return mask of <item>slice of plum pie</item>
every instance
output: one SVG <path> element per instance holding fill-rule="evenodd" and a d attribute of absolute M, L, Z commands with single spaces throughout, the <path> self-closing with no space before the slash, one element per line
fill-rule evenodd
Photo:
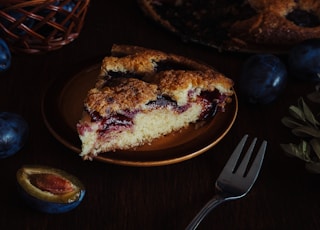
<path fill-rule="evenodd" d="M 84 107 L 82 116 L 77 125 L 77 129 L 82 145 L 82 151 L 79 155 L 86 159 L 92 160 L 97 154 L 119 150 L 126 150 L 150 143 L 156 139 L 189 126 L 190 124 L 208 120 L 214 116 L 217 111 L 224 111 L 227 104 L 232 101 L 233 89 L 233 81 L 209 66 L 184 57 L 155 50 L 135 46 L 123 45 L 113 45 L 110 56 L 105 57 L 102 62 L 100 74 L 93 89 L 89 90 L 84 101 Z"/>

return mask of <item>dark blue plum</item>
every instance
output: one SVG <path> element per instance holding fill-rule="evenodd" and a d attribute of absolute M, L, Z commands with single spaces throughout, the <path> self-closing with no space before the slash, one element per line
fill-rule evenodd
<path fill-rule="evenodd" d="M 251 104 L 267 104 L 272 102 L 281 94 L 284 89 L 286 85 L 287 79 L 287 72 L 286 68 L 284 64 L 277 56 L 270 54 L 257 54 L 253 55 L 246 60 L 244 64 L 239 78 L 237 82 L 238 92 L 240 97 L 245 101 Z"/>
<path fill-rule="evenodd" d="M 7 44 L 4 40 L 0 38 L 0 72 L 7 70 L 10 67 L 11 63 L 11 53 L 9 48 Z"/>
<path fill-rule="evenodd" d="M 60 0 L 56 0 L 53 4 L 53 5 L 58 6 L 62 6 L 63 9 L 68 12 L 72 12 L 72 11 L 74 8 L 76 4 L 79 0 L 72 0 L 66 3 Z"/>
<path fill-rule="evenodd" d="M 10 10 L 6 11 L 6 13 L 16 20 L 15 21 L 13 22 L 3 17 L 1 17 L 0 23 L 2 23 L 4 27 L 9 28 L 17 21 L 21 21 L 22 22 L 20 23 L 29 28 L 32 28 L 35 23 L 35 19 L 34 19 L 27 17 L 25 19 L 25 14 L 22 13 L 14 9 L 12 10 Z M 12 32 L 17 35 L 21 36 L 26 34 L 26 30 L 18 26 L 16 28 L 11 31 Z M 26 8 L 27 11 L 31 10 L 30 8 Z"/>
<path fill-rule="evenodd" d="M 28 124 L 23 117 L 17 114 L 8 112 L 0 112 L 0 159 L 6 158 L 18 152 L 24 145 L 27 139 L 29 131 L 29 128 Z"/>
<path fill-rule="evenodd" d="M 74 8 L 76 4 L 77 0 L 72 1 L 68 2 L 68 4 L 65 4 L 63 7 L 63 9 L 69 12 L 73 12 L 72 11 Z"/>
<path fill-rule="evenodd" d="M 73 202 L 69 203 L 63 203 L 44 201 L 32 196 L 20 187 L 18 187 L 18 191 L 21 196 L 21 197 L 26 203 L 28 205 L 32 208 L 37 210 L 41 212 L 53 214 L 62 213 L 68 212 L 76 208 L 82 201 L 85 195 L 85 191 L 83 189 L 80 193 L 79 199 Z"/>
<path fill-rule="evenodd" d="M 26 165 L 19 169 L 16 175 L 18 192 L 23 200 L 32 208 L 45 213 L 64 213 L 70 211 L 78 206 L 82 201 L 85 195 L 86 191 L 84 186 L 80 180 L 74 176 L 62 170 L 40 165 Z"/>
<path fill-rule="evenodd" d="M 72 22 L 73 18 L 67 20 L 67 16 L 68 18 L 79 0 L 72 0 L 66 3 L 65 1 L 61 0 L 56 0 L 53 4 L 53 5 L 62 9 L 62 11 L 58 10 L 52 19 L 51 17 L 51 21 L 61 25 L 62 26 L 66 28 L 69 27 L 70 23 Z M 47 36 L 51 34 L 55 29 L 56 28 L 51 25 L 45 24 L 37 31 L 40 35 Z M 44 17 L 48 17 L 47 16 L 50 12 L 51 11 L 45 9 L 41 11 L 40 10 L 39 14 Z M 58 32 L 58 36 L 61 32 Z"/>
<path fill-rule="evenodd" d="M 320 39 L 314 39 L 310 40 L 307 40 L 295 46 L 289 51 L 288 58 L 288 70 L 289 74 L 298 79 L 301 79 L 307 81 L 320 81 Z"/>

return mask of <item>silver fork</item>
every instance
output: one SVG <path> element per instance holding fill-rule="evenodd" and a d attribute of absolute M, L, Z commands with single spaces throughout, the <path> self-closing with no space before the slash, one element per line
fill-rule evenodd
<path fill-rule="evenodd" d="M 257 138 L 254 138 L 246 153 L 243 157 L 242 162 L 238 162 L 248 137 L 248 135 L 244 135 L 244 136 L 235 149 L 215 183 L 216 194 L 200 211 L 190 223 L 187 227 L 186 230 L 196 229 L 197 227 L 207 214 L 214 208 L 225 201 L 238 199 L 244 196 L 249 192 L 256 180 L 258 176 L 263 160 L 267 145 L 267 141 L 263 141 L 255 158 L 252 162 L 251 167 L 249 167 L 249 163 L 254 149 L 256 144 Z"/>

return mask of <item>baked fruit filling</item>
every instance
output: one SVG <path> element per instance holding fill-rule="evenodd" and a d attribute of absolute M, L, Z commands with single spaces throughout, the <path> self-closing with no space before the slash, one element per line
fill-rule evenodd
<path fill-rule="evenodd" d="M 156 0 L 151 2 L 155 11 L 162 16 L 164 20 L 167 20 L 184 35 L 197 38 L 198 37 L 209 41 L 213 39 L 219 44 L 228 39 L 228 29 L 235 21 L 248 19 L 258 13 L 245 1 L 238 0 L 234 1 L 226 1 L 222 0 L 208 1 L 191 0 L 185 1 L 158 1 Z"/>
<path fill-rule="evenodd" d="M 311 28 L 315 27 L 320 26 L 320 20 L 316 13 L 312 11 L 308 11 L 299 9 L 295 9 L 286 15 L 286 18 L 290 21 L 291 21 L 295 24 L 302 27 L 307 27 Z"/>
<path fill-rule="evenodd" d="M 205 1 L 193 0 L 139 0 L 142 9 L 149 16 L 171 31 L 181 35 L 184 39 L 212 45 L 223 50 L 236 50 L 249 48 L 253 49 L 262 50 L 270 48 L 285 50 L 302 41 L 320 37 L 320 1 L 314 0 L 230 0 L 209 0 Z"/>
<path fill-rule="evenodd" d="M 101 73 L 94 88 L 90 89 L 84 101 L 84 110 L 83 115 L 77 126 L 78 133 L 82 143 L 82 149 L 81 156 L 85 159 L 91 159 L 101 153 L 132 148 L 150 143 L 155 139 L 186 127 L 193 123 L 210 119 L 218 112 L 224 111 L 226 104 L 231 101 L 233 81 L 209 67 L 179 56 L 132 46 L 123 46 L 113 45 L 112 56 L 104 58 L 101 68 Z"/>
<path fill-rule="evenodd" d="M 135 115 L 140 112 L 137 110 L 132 111 L 128 110 L 126 111 L 121 111 L 121 114 L 117 113 L 108 117 L 103 117 L 96 111 L 91 112 L 87 111 L 92 122 L 100 123 L 99 127 L 100 137 L 107 133 L 124 128 L 130 128 L 134 123 L 134 119 Z M 226 98 L 225 96 L 216 92 L 202 92 L 201 95 L 197 96 L 196 102 L 200 105 L 202 109 L 198 119 L 198 121 L 207 119 L 213 117 L 216 113 L 218 108 L 218 104 L 225 103 L 224 101 Z M 158 109 L 169 109 L 173 111 L 178 114 L 185 112 L 191 106 L 190 102 L 182 106 L 178 106 L 177 102 L 173 101 L 170 97 L 164 96 L 158 96 L 157 100 L 148 102 L 147 105 L 147 110 Z M 85 126 L 83 130 L 79 130 L 82 135 L 86 130 Z M 86 127 L 89 129 L 91 127 Z M 192 94 L 192 92 L 189 93 Z"/>

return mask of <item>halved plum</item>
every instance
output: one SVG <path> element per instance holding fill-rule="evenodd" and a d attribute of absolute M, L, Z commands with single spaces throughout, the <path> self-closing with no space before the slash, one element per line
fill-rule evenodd
<path fill-rule="evenodd" d="M 61 213 L 69 211 L 78 206 L 83 199 L 85 194 L 85 189 L 83 184 L 74 176 L 62 170 L 45 166 L 33 165 L 26 165 L 18 170 L 16 176 L 18 184 L 18 189 L 19 193 L 25 202 L 30 206 L 42 212 L 49 213 Z"/>

